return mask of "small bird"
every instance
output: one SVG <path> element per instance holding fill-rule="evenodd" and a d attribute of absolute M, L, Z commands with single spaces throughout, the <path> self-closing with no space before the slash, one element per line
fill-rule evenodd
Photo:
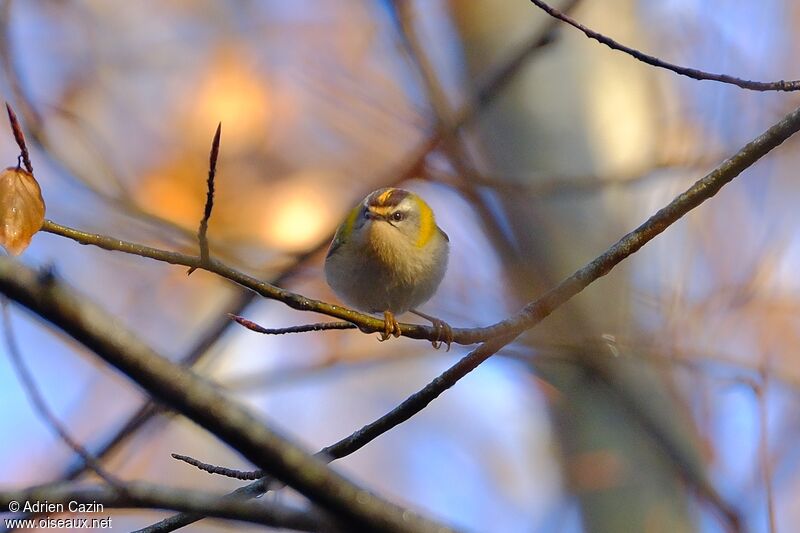
<path fill-rule="evenodd" d="M 420 312 L 416 308 L 431 298 L 442 281 L 447 267 L 449 251 L 449 237 L 436 223 L 433 212 L 424 200 L 412 192 L 397 188 L 384 188 L 372 192 L 353 208 L 337 230 L 325 259 L 325 273 L 328 284 L 344 302 L 363 312 L 384 314 L 385 327 L 379 340 L 400 336 L 400 328 L 395 316 L 409 311 L 432 322 L 439 334 L 432 344 L 438 349 L 440 340 L 444 340 L 449 347 L 452 340 L 452 332 L 449 326 L 440 320 Z"/>

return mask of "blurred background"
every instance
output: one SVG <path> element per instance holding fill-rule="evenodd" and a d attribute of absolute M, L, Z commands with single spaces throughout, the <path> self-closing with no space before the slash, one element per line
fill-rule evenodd
<path fill-rule="evenodd" d="M 450 267 L 443 285 L 424 309 L 458 327 L 485 326 L 508 315 L 596 256 L 709 170 L 800 103 L 796 94 L 751 92 L 722 84 L 689 80 L 635 61 L 555 22 L 526 0 L 329 1 L 141 0 L 137 2 L 6 0 L 0 13 L 0 86 L 25 128 L 49 218 L 72 227 L 194 254 L 195 233 L 202 213 L 210 142 L 218 121 L 223 123 L 215 207 L 209 231 L 212 254 L 237 268 L 315 298 L 334 301 L 320 271 L 326 245 L 346 211 L 374 188 L 397 184 L 423 194 L 452 241 Z M 412 419 L 334 467 L 390 499 L 467 530 L 504 532 L 713 531 L 745 530 L 790 532 L 800 520 L 800 371 L 797 366 L 800 308 L 797 196 L 798 140 L 792 139 L 532 331 L 488 361 Z M 267 337 L 230 325 L 225 313 L 235 312 L 270 328 L 322 320 L 249 295 L 213 275 L 89 247 L 40 233 L 20 260 L 47 268 L 107 309 L 168 358 L 185 362 L 314 452 L 382 415 L 466 353 L 466 347 L 435 351 L 426 343 L 403 339 L 385 342 L 351 331 Z M 172 451 L 220 465 L 250 469 L 238 455 L 188 421 L 161 412 L 125 430 L 147 400 L 137 388 L 75 343 L 15 306 L 11 315 L 23 354 L 50 407 L 81 442 L 103 456 L 107 469 L 125 479 L 226 492 L 243 483 L 205 474 L 170 458 Z M 554 0 L 554 4 L 598 31 L 671 62 L 757 80 L 800 79 L 800 5 L 788 0 L 731 3 L 721 0 Z M 0 487 L 9 490 L 79 473 L 75 456 L 33 411 L 8 358 L 0 356 Z M 114 530 L 131 530 L 167 516 L 164 512 L 112 511 Z M 0 136 L 0 154 L 8 167 L 15 164 L 18 151 L 9 132 Z M 191 527 L 195 531 L 246 531 L 243 525 L 207 520 Z"/>

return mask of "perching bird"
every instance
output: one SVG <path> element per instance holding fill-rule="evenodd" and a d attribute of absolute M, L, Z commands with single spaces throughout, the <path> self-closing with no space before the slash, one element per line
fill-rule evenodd
<path fill-rule="evenodd" d="M 386 340 L 391 335 L 400 336 L 400 327 L 394 316 L 410 311 L 432 322 L 441 337 L 432 343 L 438 348 L 438 341 L 452 342 L 452 334 L 448 325 L 437 319 L 420 312 L 415 308 L 431 298 L 443 279 L 447 266 L 449 250 L 449 239 L 446 233 L 437 226 L 433 212 L 424 200 L 412 192 L 397 188 L 384 188 L 373 192 L 351 210 L 336 232 L 325 261 L 325 273 L 328 284 L 344 302 L 363 312 L 384 314 L 385 327 L 380 340 Z"/>

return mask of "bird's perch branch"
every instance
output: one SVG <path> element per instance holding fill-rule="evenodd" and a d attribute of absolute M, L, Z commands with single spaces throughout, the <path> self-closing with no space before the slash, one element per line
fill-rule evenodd
<path fill-rule="evenodd" d="M 554 310 L 599 278 L 609 273 L 615 266 L 638 250 L 690 211 L 717 193 L 720 189 L 769 152 L 781 144 L 800 129 L 800 109 L 797 109 L 767 130 L 690 187 L 636 229 L 623 237 L 609 249 L 536 300 L 532 301 L 516 314 L 491 326 L 478 328 L 453 328 L 453 341 L 460 344 L 472 344 L 504 336 L 515 336 L 537 324 Z M 257 279 L 211 258 L 206 264 L 198 257 L 150 247 L 102 235 L 89 233 L 63 226 L 46 219 L 41 230 L 75 240 L 82 244 L 93 245 L 107 250 L 118 251 L 173 264 L 205 269 L 255 292 L 264 297 L 280 301 L 297 310 L 317 312 L 355 324 L 364 332 L 378 332 L 383 330 L 384 322 L 378 318 L 339 306 L 308 298 Z M 407 337 L 432 341 L 437 338 L 437 330 L 429 326 L 401 324 L 401 334 Z"/>

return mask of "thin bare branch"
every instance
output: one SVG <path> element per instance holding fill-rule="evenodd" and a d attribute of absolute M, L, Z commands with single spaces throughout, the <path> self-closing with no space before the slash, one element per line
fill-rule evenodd
<path fill-rule="evenodd" d="M 539 0 L 529 0 L 535 5 L 551 16 L 583 32 L 588 38 L 596 40 L 614 50 L 621 51 L 642 62 L 655 67 L 669 70 L 677 74 L 701 81 L 703 80 L 714 81 L 737 86 L 744 89 L 756 91 L 795 91 L 800 90 L 800 80 L 788 81 L 783 80 L 766 82 L 747 80 L 724 74 L 711 73 L 670 63 L 651 55 L 646 54 L 638 50 L 620 43 L 615 40 L 585 26 L 558 10 Z"/>
<path fill-rule="evenodd" d="M 207 263 L 209 259 L 209 245 L 207 237 L 208 224 L 213 208 L 215 185 L 216 166 L 218 157 L 221 133 L 221 121 L 216 129 L 212 142 L 209 159 L 209 169 L 207 181 L 207 192 L 203 218 L 200 223 L 198 231 L 198 240 L 200 252 L 200 259 L 202 263 Z M 190 267 L 186 275 L 190 275 L 195 271 L 197 267 Z"/>
<path fill-rule="evenodd" d="M 192 457 L 172 452 L 171 456 L 175 459 L 186 463 L 208 473 L 241 480 L 251 481 L 263 478 L 265 475 L 262 470 L 252 471 L 245 471 L 228 468 L 202 462 Z"/>
<path fill-rule="evenodd" d="M 311 332 L 331 330 L 336 330 L 357 329 L 356 325 L 349 322 L 327 322 L 310 324 L 280 328 L 265 328 L 254 322 L 237 315 L 229 314 L 229 318 L 237 323 L 250 330 L 259 333 L 271 335 L 276 335 Z"/>

